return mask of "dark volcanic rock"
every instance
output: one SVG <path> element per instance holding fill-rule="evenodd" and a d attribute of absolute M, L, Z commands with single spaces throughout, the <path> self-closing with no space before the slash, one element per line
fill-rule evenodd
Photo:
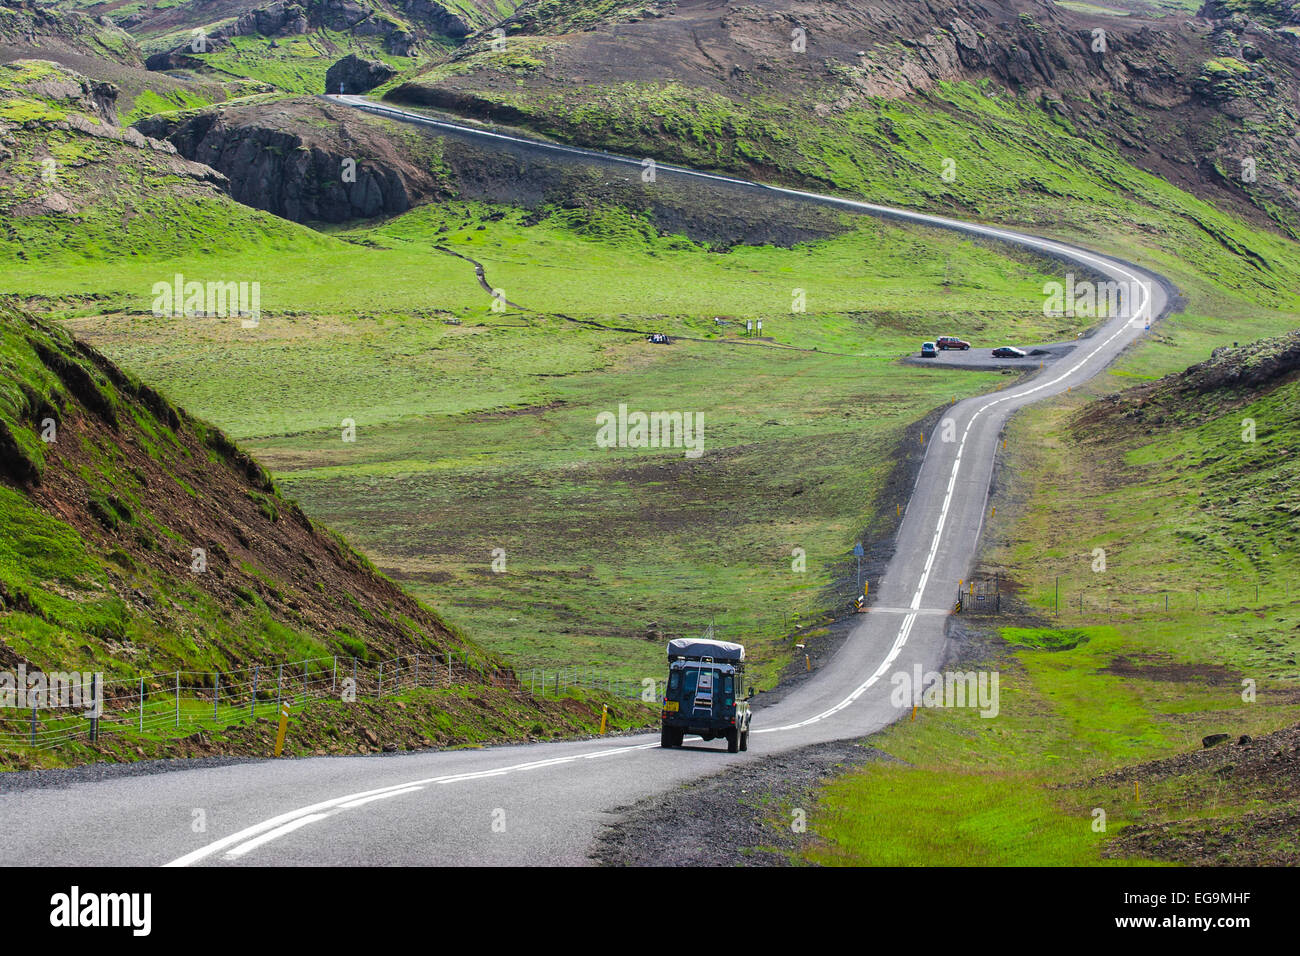
<path fill-rule="evenodd" d="M 285 36 L 306 33 L 309 28 L 308 16 L 301 5 L 276 1 L 266 7 L 256 9 L 246 12 L 239 17 L 231 31 L 232 35 L 260 35 L 270 37 Z"/>
<path fill-rule="evenodd" d="M 356 94 L 368 92 L 394 76 L 396 72 L 393 68 L 380 61 L 368 60 L 354 54 L 350 54 L 332 65 L 326 73 L 326 92 Z"/>
<path fill-rule="evenodd" d="M 403 8 L 411 17 L 427 23 L 439 32 L 454 39 L 461 39 L 469 35 L 472 31 L 471 27 L 459 16 L 453 13 L 444 6 L 432 0 L 406 0 L 402 4 Z"/>
<path fill-rule="evenodd" d="M 230 108 L 202 112 L 180 120 L 164 116 L 149 117 L 135 126 L 146 135 L 169 140 L 181 155 L 227 173 L 230 195 L 239 202 L 299 222 L 336 222 L 398 214 L 439 194 L 439 183 L 428 171 L 413 164 L 354 110 L 315 100 L 299 100 L 255 108 Z"/>

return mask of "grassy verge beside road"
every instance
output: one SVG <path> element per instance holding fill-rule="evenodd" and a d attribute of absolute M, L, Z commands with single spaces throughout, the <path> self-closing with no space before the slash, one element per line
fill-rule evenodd
<path fill-rule="evenodd" d="M 829 785 L 811 825 L 820 838 L 806 850 L 809 859 L 830 863 L 989 863 L 1014 862 L 1074 863 L 1106 860 L 1294 864 L 1300 849 L 1286 831 L 1300 815 L 1292 763 L 1300 709 L 1300 601 L 1294 449 L 1300 436 L 1300 380 L 1294 364 L 1295 335 L 1225 352 L 1203 367 L 1154 382 L 1156 372 L 1200 358 L 1225 339 L 1278 329 L 1280 317 L 1258 314 L 1236 323 L 1194 317 L 1164 330 L 1088 390 L 1021 413 L 1013 421 L 980 571 L 1016 583 L 1022 603 L 1014 627 L 990 618 L 963 621 L 953 636 L 969 638 L 968 628 L 986 631 L 987 640 L 962 640 L 952 670 L 995 669 L 1002 675 L 1000 716 L 986 720 L 973 710 L 923 710 L 871 741 L 909 765 L 874 765 Z M 1201 741 L 1219 733 L 1227 739 L 1208 750 Z M 1055 617 L 1057 579 L 1061 582 L 1060 618 Z"/>

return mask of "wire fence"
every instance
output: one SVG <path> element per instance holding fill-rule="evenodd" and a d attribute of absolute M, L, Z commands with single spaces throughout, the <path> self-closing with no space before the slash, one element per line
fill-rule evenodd
<path fill-rule="evenodd" d="M 32 672 L 0 699 L 0 747 L 54 748 L 74 741 L 97 742 L 105 735 L 131 735 L 141 738 L 176 738 L 206 727 L 227 726 L 278 713 L 283 705 L 295 710 L 317 700 L 355 701 L 391 697 L 418 689 L 435 689 L 467 684 L 489 685 L 539 697 L 570 695 L 577 687 L 621 697 L 644 699 L 647 684 L 653 685 L 650 700 L 659 688 L 654 681 L 635 681 L 604 676 L 595 668 L 534 669 L 523 677 L 509 670 L 483 668 L 455 655 L 414 654 L 375 662 L 336 657 L 311 659 L 216 672 L 177 671 L 106 680 L 92 673 Z"/>
<path fill-rule="evenodd" d="M 659 698 L 666 686 L 666 681 L 647 677 L 639 680 L 617 678 L 596 668 L 582 668 L 577 666 L 553 670 L 535 668 L 520 677 L 521 684 L 535 696 L 563 696 L 572 689 L 579 688 L 603 692 L 614 697 L 652 702 Z"/>
<path fill-rule="evenodd" d="M 1193 614 L 1241 613 L 1291 605 L 1300 600 L 1300 591 L 1287 580 L 1260 582 L 1238 581 L 1230 584 L 1185 588 L 1168 588 L 1122 584 L 1105 584 L 1087 580 L 1056 578 L 1047 591 L 1028 596 L 1007 584 L 1008 578 L 999 573 L 962 582 L 955 595 L 954 609 L 962 613 L 981 615 L 1022 615 L 1027 612 L 1086 623 Z"/>

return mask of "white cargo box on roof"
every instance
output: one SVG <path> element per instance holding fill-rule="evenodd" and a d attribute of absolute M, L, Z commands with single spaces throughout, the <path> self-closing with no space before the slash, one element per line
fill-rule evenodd
<path fill-rule="evenodd" d="M 697 660 L 709 657 L 716 662 L 744 662 L 744 645 L 724 641 L 682 638 L 669 641 L 667 648 L 668 659 L 684 658 Z"/>

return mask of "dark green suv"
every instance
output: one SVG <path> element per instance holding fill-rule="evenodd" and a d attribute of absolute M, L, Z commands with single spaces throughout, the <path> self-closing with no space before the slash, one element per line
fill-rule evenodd
<path fill-rule="evenodd" d="M 726 738 L 730 753 L 747 750 L 751 716 L 749 702 L 754 692 L 745 693 L 743 645 L 707 639 L 675 639 L 668 643 L 669 676 L 661 714 L 661 747 L 680 747 L 687 733 L 696 734 L 707 741 L 720 737 Z"/>

